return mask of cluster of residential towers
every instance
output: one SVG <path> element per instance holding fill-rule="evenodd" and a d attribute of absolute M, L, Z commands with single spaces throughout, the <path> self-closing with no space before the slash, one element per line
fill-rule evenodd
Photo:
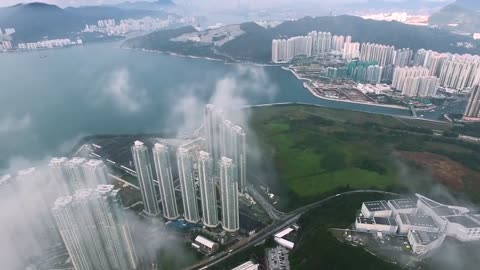
<path fill-rule="evenodd" d="M 182 216 L 188 223 L 197 223 L 201 221 L 204 226 L 215 228 L 221 224 L 223 229 L 232 233 L 239 229 L 239 211 L 238 194 L 244 190 L 246 183 L 246 135 L 242 128 L 226 119 L 224 112 L 212 105 L 207 105 L 205 110 L 204 123 L 205 140 L 186 144 L 176 148 L 176 164 L 183 208 L 184 212 L 180 213 L 175 192 L 174 166 L 170 159 L 170 147 L 160 143 L 155 144 L 151 150 L 153 158 L 153 167 L 151 161 L 149 148 L 142 142 L 136 141 L 131 149 L 143 199 L 145 213 L 152 216 L 157 216 L 162 212 L 165 218 L 171 220 L 176 219 Z M 158 181 L 158 191 L 162 208 L 159 207 L 154 179 L 154 172 Z"/>
<path fill-rule="evenodd" d="M 108 185 L 108 174 L 106 165 L 100 160 L 87 160 L 83 158 L 76 158 L 68 159 L 64 157 L 52 159 L 49 164 L 49 174 L 57 189 L 57 195 L 52 212 L 55 221 L 59 232 L 67 249 L 73 264 L 76 270 L 112 269 L 121 270 L 136 269 L 138 261 L 129 227 L 121 207 L 121 201 L 118 194 L 113 185 Z"/>
<path fill-rule="evenodd" d="M 15 176 L 7 175 L 0 178 L 0 194 L 4 199 L 9 197 L 15 200 L 12 204 L 6 203 L 14 208 L 14 215 L 6 218 L 12 226 L 6 226 L 13 237 L 12 247 L 17 247 L 21 249 L 19 255 L 23 257 L 40 254 L 29 254 L 25 252 L 37 249 L 40 253 L 62 244 L 66 247 L 75 270 L 84 270 L 106 269 L 115 270 L 129 270 L 137 268 L 137 258 L 129 226 L 122 210 L 119 196 L 113 185 L 108 185 L 108 175 L 106 165 L 100 160 L 89 160 L 82 158 L 74 158 L 70 159 L 64 157 L 51 159 L 46 170 L 33 168 L 20 171 Z M 24 247 L 20 245 L 29 245 Z"/>

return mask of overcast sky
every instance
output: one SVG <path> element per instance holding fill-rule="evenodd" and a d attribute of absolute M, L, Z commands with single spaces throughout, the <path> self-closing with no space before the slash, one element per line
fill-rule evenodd
<path fill-rule="evenodd" d="M 297 5 L 300 3 L 321 5 L 322 4 L 342 4 L 356 2 L 363 2 L 369 0 L 174 0 L 174 2 L 182 3 L 192 3 L 197 6 L 221 8 L 242 7 L 248 7 L 265 8 L 287 4 Z M 112 4 L 127 1 L 127 0 L 0 0 L 0 6 L 8 6 L 23 2 L 43 2 L 58 5 L 63 7 L 68 6 L 93 5 Z M 424 1 L 447 2 L 454 0 L 422 0 Z M 406 0 L 385 0 L 383 1 L 396 2 L 401 2 Z M 130 1 L 140 1 L 138 0 L 128 0 Z M 142 0 L 145 1 L 154 1 L 152 0 Z"/>

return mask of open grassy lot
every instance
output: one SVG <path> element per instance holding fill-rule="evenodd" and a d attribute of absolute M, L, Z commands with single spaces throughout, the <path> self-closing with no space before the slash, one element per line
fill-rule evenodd
<path fill-rule="evenodd" d="M 371 188 L 407 192 L 427 192 L 433 182 L 440 182 L 446 185 L 453 183 L 452 189 L 460 195 L 467 193 L 473 201 L 480 202 L 480 180 L 477 176 L 480 169 L 480 145 L 470 144 L 454 138 L 446 138 L 437 132 L 453 129 L 452 125 L 445 123 L 427 122 L 419 120 L 310 106 L 298 105 L 284 105 L 286 106 L 260 107 L 251 110 L 251 126 L 254 130 L 266 159 L 272 161 L 277 176 L 266 180 L 271 188 L 289 201 L 284 201 L 285 209 L 292 209 L 318 199 L 326 195 L 349 189 L 367 189 Z M 461 179 L 448 179 L 448 175 L 435 171 L 444 169 L 446 165 L 464 172 L 459 174 Z M 430 153 L 442 157 L 440 164 L 437 159 L 435 166 L 430 166 L 428 156 L 424 153 Z M 418 174 L 417 183 L 410 183 L 405 174 Z M 439 174 L 446 179 L 436 179 Z"/>

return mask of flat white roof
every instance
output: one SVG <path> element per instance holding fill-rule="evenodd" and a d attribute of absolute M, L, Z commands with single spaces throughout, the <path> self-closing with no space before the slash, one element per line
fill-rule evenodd
<path fill-rule="evenodd" d="M 289 227 L 281 231 L 274 235 L 274 237 L 275 237 L 281 238 L 287 235 L 294 230 L 295 229 L 293 229 Z"/>
<path fill-rule="evenodd" d="M 282 238 L 275 237 L 274 239 L 275 241 L 276 242 L 282 246 L 284 246 L 284 247 L 289 249 L 293 249 L 294 245 L 294 243 L 290 241 L 286 240 Z"/>
<path fill-rule="evenodd" d="M 216 243 L 207 239 L 206 238 L 201 236 L 197 236 L 195 239 L 195 241 L 209 248 L 213 248 Z"/>
<path fill-rule="evenodd" d="M 248 261 L 232 269 L 233 270 L 257 270 L 259 268 L 259 264 L 255 264 L 251 261 Z"/>
<path fill-rule="evenodd" d="M 145 144 L 142 142 L 137 140 L 137 141 L 134 142 L 134 145 L 137 146 L 142 146 Z"/>

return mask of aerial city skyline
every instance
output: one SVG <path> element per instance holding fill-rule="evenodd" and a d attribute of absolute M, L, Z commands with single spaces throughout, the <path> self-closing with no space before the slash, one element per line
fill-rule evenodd
<path fill-rule="evenodd" d="M 174 220 L 181 216 L 189 223 L 197 223 L 201 220 L 205 226 L 214 228 L 221 224 L 224 231 L 235 232 L 239 230 L 239 209 L 238 194 L 244 192 L 247 184 L 246 179 L 246 135 L 243 128 L 226 119 L 225 111 L 211 104 L 205 105 L 203 128 L 204 137 L 178 147 L 176 151 L 176 165 L 178 172 L 183 210 L 179 213 L 170 158 L 170 147 L 160 143 L 156 143 L 151 150 L 153 157 L 153 164 L 149 149 L 143 142 L 135 141 L 131 149 L 135 167 L 138 176 L 142 197 L 145 207 L 144 212 L 151 216 L 157 216 L 161 213 L 156 194 L 160 194 L 163 215 L 166 219 Z M 154 187 L 153 168 L 158 179 L 158 192 Z M 219 203 L 222 211 L 217 211 Z"/>
<path fill-rule="evenodd" d="M 0 270 L 208 270 L 275 270 L 370 269 L 475 270 L 480 264 L 480 51 L 480 2 L 471 0 L 259 0 L 224 1 L 160 0 L 44 0 L 5 0 L 0 3 L 0 179 Z"/>

